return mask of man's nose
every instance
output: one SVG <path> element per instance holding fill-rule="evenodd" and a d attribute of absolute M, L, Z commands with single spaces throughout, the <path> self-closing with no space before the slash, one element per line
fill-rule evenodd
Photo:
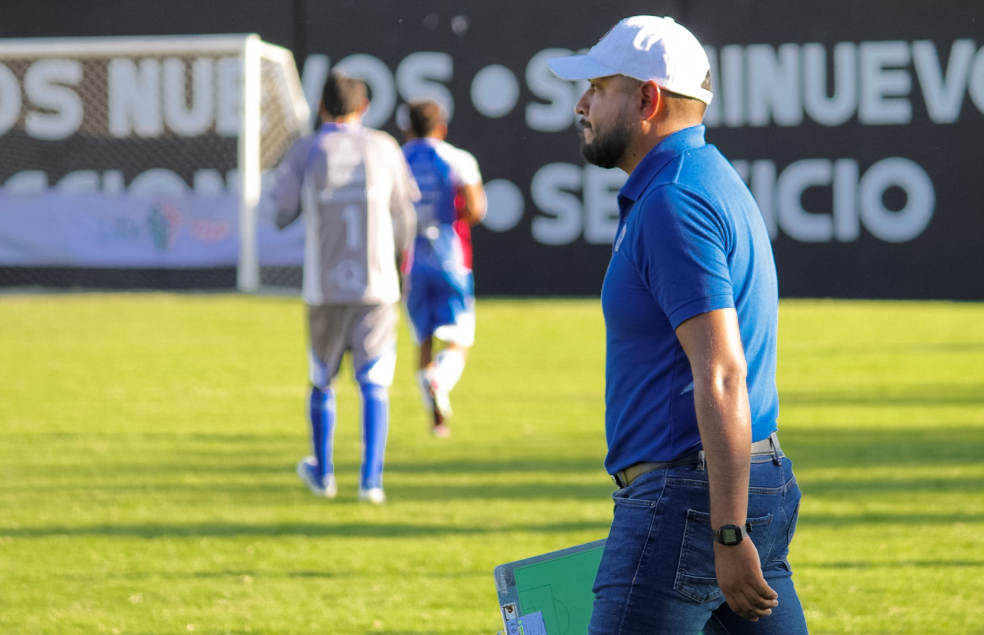
<path fill-rule="evenodd" d="M 580 98 L 575 107 L 575 113 L 582 116 L 586 116 L 588 112 L 588 96 L 586 91 Z"/>

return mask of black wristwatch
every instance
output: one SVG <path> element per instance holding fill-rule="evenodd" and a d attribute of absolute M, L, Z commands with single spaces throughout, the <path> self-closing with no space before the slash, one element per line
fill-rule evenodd
<path fill-rule="evenodd" d="M 726 546 L 731 546 L 739 544 L 747 534 L 751 532 L 751 525 L 747 523 L 744 525 L 736 525 L 730 524 L 724 525 L 714 531 L 715 540 L 719 543 Z"/>

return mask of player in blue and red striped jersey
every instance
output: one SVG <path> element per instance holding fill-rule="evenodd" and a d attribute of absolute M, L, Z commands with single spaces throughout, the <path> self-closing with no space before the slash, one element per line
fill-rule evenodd
<path fill-rule="evenodd" d="M 481 221 L 486 212 L 487 202 L 478 163 L 471 154 L 446 142 L 448 114 L 436 101 L 411 102 L 405 127 L 408 141 L 402 148 L 421 193 L 421 198 L 417 205 L 417 233 L 412 264 L 405 279 L 405 299 L 415 338 L 420 347 L 418 380 L 425 405 L 433 416 L 433 434 L 444 437 L 450 434 L 446 419 L 452 414 L 448 394 L 461 377 L 469 348 L 474 343 L 475 321 L 470 227 Z M 435 355 L 434 338 L 447 344 Z"/>

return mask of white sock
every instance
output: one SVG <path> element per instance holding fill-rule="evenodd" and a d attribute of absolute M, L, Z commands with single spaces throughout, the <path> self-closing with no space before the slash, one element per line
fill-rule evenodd
<path fill-rule="evenodd" d="M 432 377 L 436 384 L 438 389 L 446 393 L 451 391 L 458 382 L 463 372 L 465 365 L 465 360 L 461 353 L 453 349 L 446 349 L 439 352 L 435 358 Z"/>
<path fill-rule="evenodd" d="M 417 379 L 418 385 L 425 409 L 431 410 L 434 406 L 430 396 L 430 383 L 431 379 L 429 369 L 422 369 L 417 372 Z"/>

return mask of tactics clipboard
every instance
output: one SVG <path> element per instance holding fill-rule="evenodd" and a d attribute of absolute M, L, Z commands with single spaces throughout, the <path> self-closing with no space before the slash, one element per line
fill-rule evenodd
<path fill-rule="evenodd" d="M 493 569 L 502 618 L 508 634 L 509 622 L 526 615 L 541 612 L 547 635 L 586 635 L 594 598 L 592 588 L 606 541 L 603 539 L 497 566 Z"/>

